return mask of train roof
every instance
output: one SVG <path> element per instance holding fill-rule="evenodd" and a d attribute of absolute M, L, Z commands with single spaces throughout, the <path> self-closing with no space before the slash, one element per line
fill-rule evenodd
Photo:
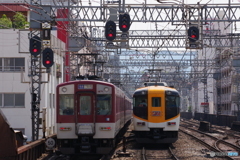
<path fill-rule="evenodd" d="M 144 82 L 144 86 L 146 87 L 147 86 L 168 86 L 166 82 Z"/>
<path fill-rule="evenodd" d="M 97 80 L 76 80 L 72 81 L 64 82 L 59 84 L 57 84 L 61 86 L 62 85 L 66 85 L 73 84 L 81 82 L 85 83 L 83 82 L 91 82 L 98 83 L 107 84 L 115 86 L 115 85 L 109 82 Z"/>
<path fill-rule="evenodd" d="M 165 86 L 153 85 L 154 86 L 149 86 L 138 88 L 134 91 L 136 92 L 143 91 L 151 90 L 160 89 L 165 90 L 169 90 L 173 91 L 178 92 L 174 87 L 169 86 Z"/>

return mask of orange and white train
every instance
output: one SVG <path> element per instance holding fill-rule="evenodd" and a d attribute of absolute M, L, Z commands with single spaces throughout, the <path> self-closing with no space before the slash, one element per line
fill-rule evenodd
<path fill-rule="evenodd" d="M 172 143 L 176 142 L 178 138 L 178 134 L 180 119 L 180 96 L 178 91 L 172 87 L 167 87 L 166 83 L 160 82 L 147 82 L 144 87 L 138 89 L 134 92 L 133 97 L 133 118 L 134 132 L 136 137 L 136 141 L 139 143 Z M 143 102 L 145 103 L 143 106 Z"/>
<path fill-rule="evenodd" d="M 73 81 L 60 84 L 57 87 L 56 103 L 57 107 L 56 121 L 57 125 L 57 146 L 61 153 L 66 154 L 86 153 L 87 154 L 93 153 L 102 154 L 108 153 L 115 145 L 116 138 L 118 137 L 119 133 L 124 131 L 124 127 L 131 121 L 132 113 L 131 105 L 132 105 L 131 101 L 121 89 L 110 83 L 102 81 L 90 80 L 81 80 L 79 81 Z"/>

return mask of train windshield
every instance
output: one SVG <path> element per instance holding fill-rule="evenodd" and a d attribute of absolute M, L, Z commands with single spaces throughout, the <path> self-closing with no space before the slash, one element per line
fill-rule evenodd
<path fill-rule="evenodd" d="M 180 98 L 178 93 L 176 92 L 172 92 L 166 91 L 166 95 L 165 100 L 166 108 L 165 112 L 166 110 L 165 117 L 166 115 L 165 119 L 169 119 L 174 117 L 178 115 L 180 110 Z"/>
<path fill-rule="evenodd" d="M 134 95 L 133 100 L 133 111 L 134 115 L 138 116 L 139 117 L 144 119 L 148 119 L 148 114 L 147 109 L 148 111 L 147 105 L 148 107 L 147 95 Z"/>
<path fill-rule="evenodd" d="M 82 96 L 78 97 L 81 99 L 79 99 L 80 107 L 80 115 L 90 115 L 91 113 L 91 103 L 92 99 L 91 101 L 91 96 L 89 96 L 85 95 L 87 96 Z"/>
<path fill-rule="evenodd" d="M 59 99 L 60 97 L 59 110 L 59 114 L 62 115 L 73 115 L 74 113 L 74 95 L 72 94 L 60 94 Z"/>
<path fill-rule="evenodd" d="M 97 95 L 97 114 L 100 115 L 110 115 L 112 111 L 111 104 L 111 95 Z"/>

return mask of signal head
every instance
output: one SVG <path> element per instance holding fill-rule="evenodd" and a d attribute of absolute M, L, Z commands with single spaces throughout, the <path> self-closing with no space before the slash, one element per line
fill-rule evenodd
<path fill-rule="evenodd" d="M 111 21 L 108 21 L 105 25 L 105 36 L 107 40 L 112 41 L 116 38 L 116 26 L 115 22 L 110 20 Z"/>
<path fill-rule="evenodd" d="M 32 55 L 36 56 L 40 54 L 41 52 L 42 44 L 41 46 L 41 41 L 40 37 L 36 36 L 35 36 L 31 38 L 29 44 L 29 50 L 31 54 Z"/>
<path fill-rule="evenodd" d="M 199 29 L 197 27 L 193 26 L 189 28 L 188 31 L 188 38 L 190 42 L 196 42 L 199 38 Z"/>
<path fill-rule="evenodd" d="M 51 66 L 55 63 L 53 61 L 54 59 L 54 54 L 52 50 L 53 49 L 47 48 L 46 47 L 43 51 L 42 56 L 42 62 L 43 66 L 45 66 L 47 68 L 53 67 Z"/>
<path fill-rule="evenodd" d="M 131 22 L 130 17 L 128 13 L 123 13 L 125 14 L 120 14 L 119 17 L 119 29 L 123 32 L 127 32 L 129 30 L 130 26 L 130 20 Z"/>

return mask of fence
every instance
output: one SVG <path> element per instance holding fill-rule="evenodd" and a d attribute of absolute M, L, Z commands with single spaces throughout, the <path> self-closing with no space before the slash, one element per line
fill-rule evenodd
<path fill-rule="evenodd" d="M 194 113 L 194 116 L 192 112 L 181 112 L 181 116 L 182 118 L 191 119 L 191 118 L 201 121 L 207 121 L 214 125 L 222 126 L 226 126 L 231 127 L 233 122 L 236 121 L 237 121 L 237 116 L 225 115 L 206 114 L 202 113 Z"/>

